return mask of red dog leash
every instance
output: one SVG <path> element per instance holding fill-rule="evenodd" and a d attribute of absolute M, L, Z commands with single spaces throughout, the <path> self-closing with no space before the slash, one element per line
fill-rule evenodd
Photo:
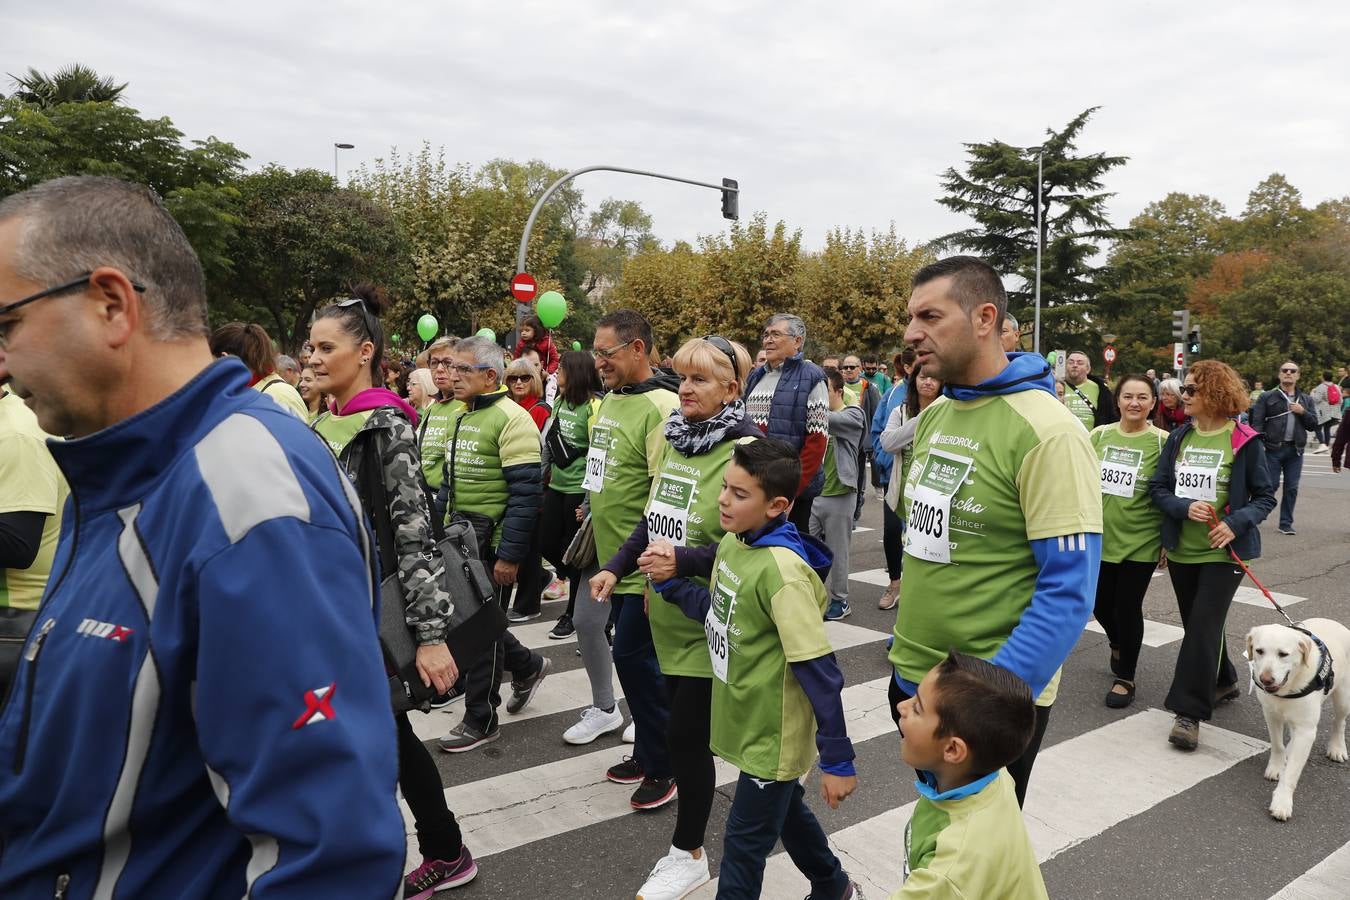
<path fill-rule="evenodd" d="M 1276 600 L 1271 593 L 1257 578 L 1247 565 L 1231 548 L 1231 541 L 1228 550 L 1230 556 L 1259 589 L 1265 597 L 1292 628 L 1296 625 Z M 1213 527 L 1217 527 L 1220 523 L 1216 513 L 1211 506 L 1210 517 Z"/>

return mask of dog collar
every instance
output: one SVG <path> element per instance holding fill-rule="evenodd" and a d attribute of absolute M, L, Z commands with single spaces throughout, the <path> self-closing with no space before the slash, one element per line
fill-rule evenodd
<path fill-rule="evenodd" d="M 1287 626 L 1308 636 L 1312 639 L 1320 654 L 1316 676 L 1302 689 L 1296 693 L 1285 695 L 1279 695 L 1287 699 L 1296 699 L 1311 695 L 1319 690 L 1323 693 L 1329 694 L 1333 688 L 1335 675 L 1333 668 L 1331 655 L 1325 644 L 1315 635 L 1305 628 L 1297 626 Z"/>

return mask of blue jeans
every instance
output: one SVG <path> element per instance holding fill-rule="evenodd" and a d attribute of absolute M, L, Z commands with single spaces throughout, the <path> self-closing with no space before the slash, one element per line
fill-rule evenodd
<path fill-rule="evenodd" d="M 1282 473 L 1284 481 L 1279 514 L 1279 528 L 1284 529 L 1292 529 L 1294 512 L 1303 465 L 1303 454 L 1291 443 L 1283 443 L 1273 450 L 1267 446 L 1266 462 L 1273 488 L 1279 490 Z"/>
<path fill-rule="evenodd" d="M 760 897 L 766 860 L 779 839 L 795 865 L 811 881 L 811 900 L 839 900 L 848 888 L 849 880 L 838 859 L 830 849 L 825 833 L 804 800 L 804 789 L 797 780 L 766 782 L 741 773 L 726 825 L 717 900 L 753 900 Z"/>
<path fill-rule="evenodd" d="M 622 687 L 635 725 L 634 759 L 641 765 L 646 776 L 656 778 L 669 778 L 673 773 L 666 738 L 669 715 L 664 678 L 658 664 L 642 594 L 615 594 L 611 598 L 615 621 L 614 639 L 612 651 L 615 671 Z"/>

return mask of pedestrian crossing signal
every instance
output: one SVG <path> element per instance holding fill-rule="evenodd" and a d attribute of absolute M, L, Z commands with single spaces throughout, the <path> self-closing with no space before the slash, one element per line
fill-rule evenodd
<path fill-rule="evenodd" d="M 1201 345 L 1200 330 L 1197 328 L 1190 331 L 1187 337 L 1187 346 L 1186 351 L 1187 355 L 1191 357 L 1198 356 L 1201 352 Z"/>

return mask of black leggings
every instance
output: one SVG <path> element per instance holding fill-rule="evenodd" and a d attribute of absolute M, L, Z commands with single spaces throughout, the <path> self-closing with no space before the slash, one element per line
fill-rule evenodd
<path fill-rule="evenodd" d="M 551 488 L 545 490 L 543 510 L 537 526 L 537 541 L 543 558 L 551 564 L 559 578 L 569 579 L 569 595 L 566 615 L 572 616 L 581 579 L 579 573 L 562 563 L 562 556 L 581 525 L 576 518 L 576 510 L 580 508 L 585 497 L 584 493 L 564 493 Z"/>
<path fill-rule="evenodd" d="M 1101 562 L 1094 611 L 1095 618 L 1105 631 L 1112 649 L 1119 652 L 1119 661 L 1114 667 L 1120 678 L 1133 681 L 1143 640 L 1144 626 L 1142 604 L 1156 566 L 1156 561 L 1126 561 L 1117 563 Z"/>
<path fill-rule="evenodd" d="M 887 503 L 883 502 L 883 546 L 888 576 L 892 582 L 901 578 L 903 556 L 902 543 L 903 537 L 901 520 L 897 512 Z"/>
<path fill-rule="evenodd" d="M 461 830 L 446 803 L 444 789 L 438 769 L 425 745 L 419 740 L 410 724 L 406 713 L 396 714 L 399 761 L 399 787 L 415 819 L 420 854 L 425 859 L 440 859 L 451 863 L 459 858 L 463 849 Z"/>
<path fill-rule="evenodd" d="M 1168 569 L 1185 629 L 1172 682 L 1164 706 L 1177 714 L 1203 721 L 1211 718 L 1216 685 L 1231 685 L 1237 683 L 1237 673 L 1228 656 L 1224 632 L 1226 617 L 1234 595 L 1243 578 L 1243 571 L 1234 563 L 1179 563 L 1169 560 Z"/>
<path fill-rule="evenodd" d="M 1033 735 L 1022 756 L 1006 767 L 1014 782 L 1019 808 L 1023 805 L 1032 770 L 1046 731 L 1051 707 L 1037 705 L 1035 709 L 1035 723 Z M 909 699 L 911 695 L 902 690 L 892 674 L 889 680 L 888 695 L 891 716 L 898 726 L 899 720 L 898 704 L 902 701 Z"/>
<path fill-rule="evenodd" d="M 679 794 L 675 829 L 672 844 L 679 849 L 690 852 L 703 846 L 716 784 L 715 765 L 709 745 L 711 709 L 712 679 L 692 676 L 665 675 L 669 713 L 667 728 L 667 740 L 672 770 Z"/>

